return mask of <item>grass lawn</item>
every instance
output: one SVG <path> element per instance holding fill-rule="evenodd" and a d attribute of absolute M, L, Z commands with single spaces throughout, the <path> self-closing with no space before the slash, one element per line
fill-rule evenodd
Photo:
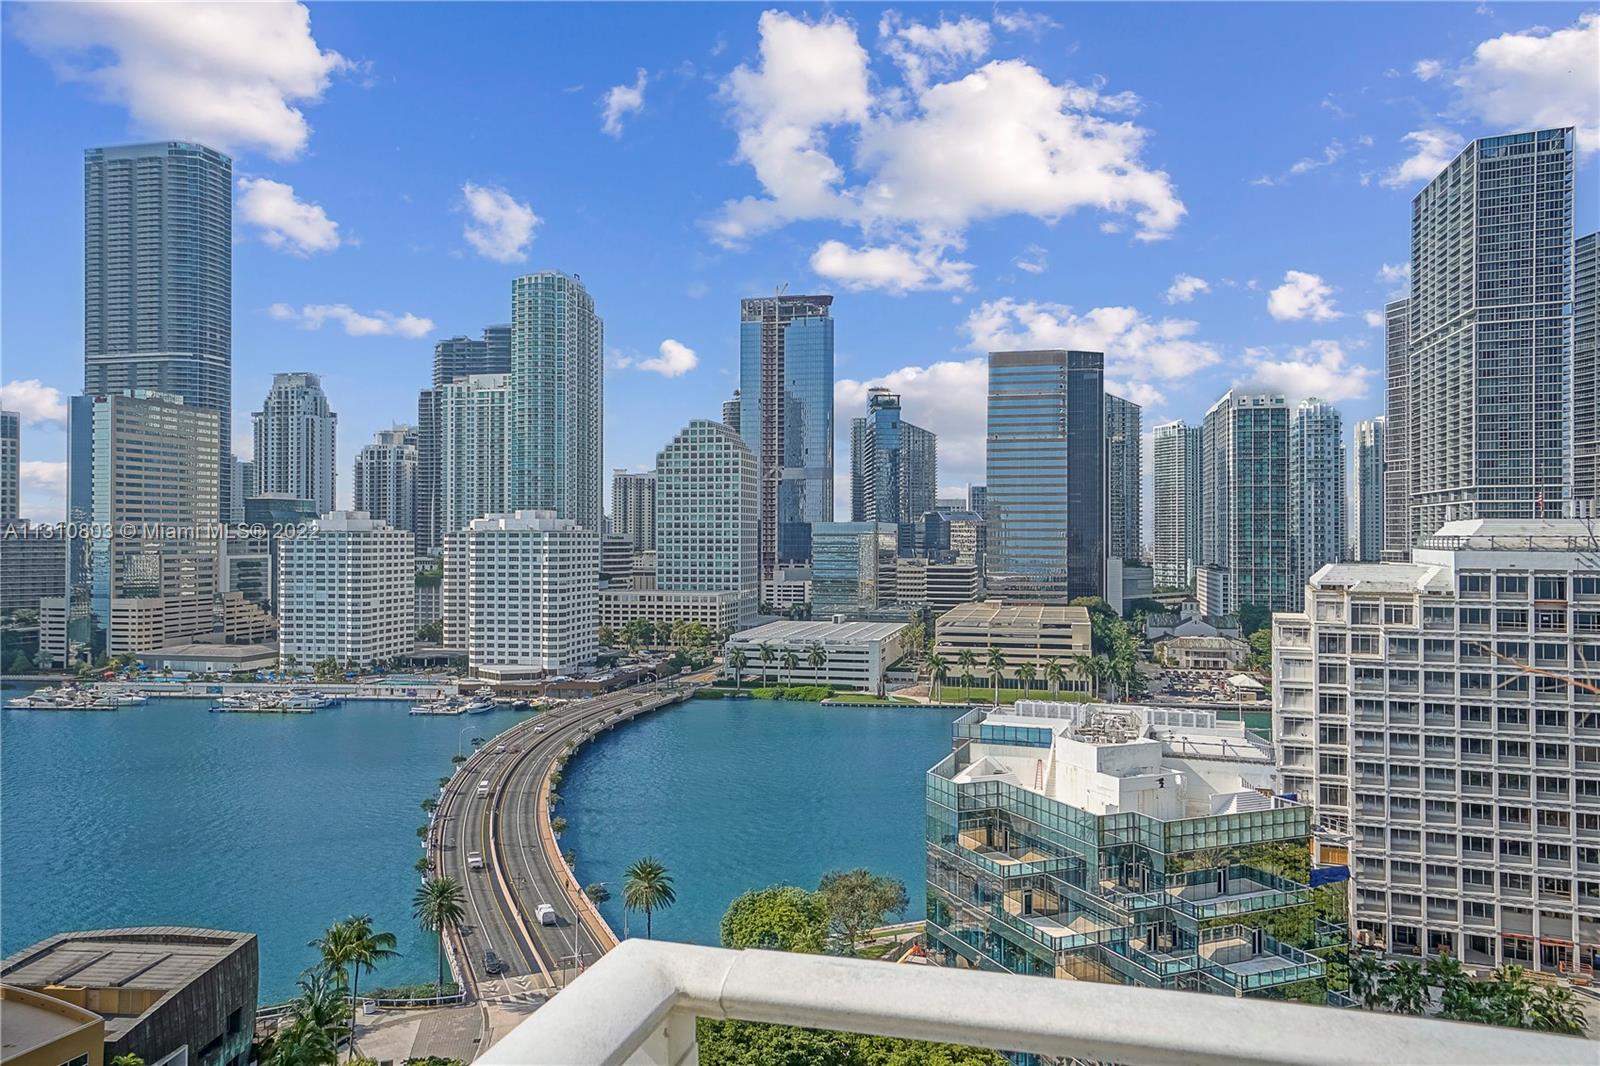
<path fill-rule="evenodd" d="M 1091 698 L 1087 693 L 1064 692 L 1052 696 L 1046 687 L 1040 686 L 1029 690 L 1000 688 L 1000 701 L 1003 706 L 1024 699 L 1088 702 Z M 940 688 L 938 698 L 932 702 L 953 703 L 973 702 L 993 705 L 994 695 L 992 687 L 981 686 L 965 689 L 958 685 L 946 684 Z"/>

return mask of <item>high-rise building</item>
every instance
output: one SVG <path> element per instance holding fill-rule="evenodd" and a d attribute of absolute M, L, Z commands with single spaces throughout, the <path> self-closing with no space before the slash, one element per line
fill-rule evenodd
<path fill-rule="evenodd" d="M 1207 411 L 1202 428 L 1202 572 L 1196 574 L 1202 610 L 1207 616 L 1228 615 L 1247 605 L 1287 611 L 1300 598 L 1292 587 L 1293 567 L 1290 530 L 1289 410 L 1284 395 L 1230 390 Z"/>
<path fill-rule="evenodd" d="M 1290 531 L 1295 572 L 1290 592 L 1290 605 L 1299 607 L 1299 597 L 1309 576 L 1326 563 L 1340 561 L 1347 557 L 1348 533 L 1346 475 L 1347 462 L 1340 411 L 1330 403 L 1314 397 L 1303 400 L 1295 408 L 1290 429 L 1289 467 Z"/>
<path fill-rule="evenodd" d="M 226 494 L 230 500 L 227 516 L 228 523 L 236 525 L 244 521 L 245 507 L 245 500 L 255 494 L 255 469 L 253 460 L 243 460 L 230 455 L 224 471 L 230 482 L 230 491 Z"/>
<path fill-rule="evenodd" d="M 758 486 L 755 455 L 736 432 L 722 423 L 694 419 L 658 455 L 652 494 L 655 504 L 656 589 L 672 593 L 736 593 L 738 614 L 733 622 L 742 628 L 755 620 L 759 594 L 758 543 Z"/>
<path fill-rule="evenodd" d="M 722 408 L 722 422 L 726 425 L 738 432 L 741 425 L 741 392 L 737 387 L 730 399 L 723 401 Z"/>
<path fill-rule="evenodd" d="M 759 563 L 763 582 L 772 579 L 777 566 L 806 562 L 811 558 L 810 531 L 812 523 L 833 521 L 834 333 L 830 295 L 779 295 L 744 299 L 740 306 L 740 433 L 757 457 L 760 486 L 760 530 Z"/>
<path fill-rule="evenodd" d="M 1468 967 L 1486 969 L 1510 963 L 1553 974 L 1588 968 L 1600 951 L 1600 723 L 1594 695 L 1600 680 L 1600 575 L 1587 522 L 1572 520 L 1474 520 L 1447 523 L 1415 548 L 1411 561 L 1333 565 L 1315 576 L 1305 592 L 1306 611 L 1274 617 L 1273 724 L 1283 788 L 1314 804 L 1322 861 L 1350 864 L 1350 924 L 1358 942 L 1392 953 L 1430 958 L 1447 953 Z"/>
<path fill-rule="evenodd" d="M 363 447 L 356 457 L 354 472 L 354 508 L 394 528 L 415 534 L 416 520 L 415 502 L 418 460 L 418 441 L 416 428 L 408 425 L 399 425 L 376 433 L 372 442 Z"/>
<path fill-rule="evenodd" d="M 989 589 L 1012 599 L 1055 600 L 1104 595 L 1106 562 L 1105 456 L 1103 354 L 1094 352 L 1045 350 L 989 353 L 987 472 L 988 563 Z"/>
<path fill-rule="evenodd" d="M 65 587 L 67 539 L 62 535 L 62 530 L 53 524 L 39 525 L 19 521 L 0 525 L 0 620 L 8 619 L 21 609 L 38 615 L 41 599 L 63 597 Z"/>
<path fill-rule="evenodd" d="M 1572 416 L 1574 497 L 1580 514 L 1587 517 L 1600 516 L 1600 231 L 1578 238 L 1574 244 L 1572 379 Z"/>
<path fill-rule="evenodd" d="M 1153 535 L 1154 585 L 1166 589 L 1189 589 L 1194 585 L 1195 571 L 1202 558 L 1202 428 L 1178 422 L 1156 427 L 1153 436 Z"/>
<path fill-rule="evenodd" d="M 17 522 L 20 512 L 20 414 L 0 409 L 0 526 Z"/>
<path fill-rule="evenodd" d="M 464 377 L 486 374 L 510 374 L 512 325 L 492 325 L 484 328 L 481 339 L 458 336 L 435 343 L 432 385 L 436 388 Z"/>
<path fill-rule="evenodd" d="M 84 158 L 84 394 L 104 395 L 133 390 L 153 390 L 180 396 L 188 407 L 216 411 L 220 421 L 218 471 L 231 455 L 232 166 L 230 157 L 205 146 L 184 141 L 87 149 Z M 218 514 L 228 515 L 230 502 L 224 498 Z M 231 486 L 219 482 L 218 490 L 226 496 Z"/>
<path fill-rule="evenodd" d="M 1135 561 L 1142 556 L 1142 496 L 1143 482 L 1141 421 L 1142 409 L 1140 405 L 1108 393 L 1105 397 L 1107 543 L 1109 557 Z"/>
<path fill-rule="evenodd" d="M 592 663 L 598 652 L 597 594 L 600 534 L 573 521 L 547 512 L 517 512 L 475 518 L 453 542 L 465 551 L 465 567 L 452 567 L 447 554 L 445 573 L 447 586 L 453 573 L 465 576 L 465 628 L 469 670 L 477 677 L 504 680 L 568 673 Z"/>
<path fill-rule="evenodd" d="M 442 543 L 443 536 L 466 527 L 474 518 L 505 512 L 509 505 L 512 475 L 511 423 L 512 419 L 512 395 L 510 375 L 484 374 L 458 379 L 423 394 L 431 399 L 428 417 L 433 428 L 434 458 L 432 493 L 433 515 L 430 543 Z"/>
<path fill-rule="evenodd" d="M 868 415 L 852 420 L 851 480 L 852 484 L 852 522 L 890 522 L 901 528 L 902 549 L 909 555 L 915 536 L 916 523 L 922 515 L 934 509 L 937 483 L 937 435 L 902 419 L 900 397 L 882 388 L 872 388 L 868 395 Z"/>
<path fill-rule="evenodd" d="M 836 614 L 859 617 L 893 601 L 896 590 L 894 574 L 898 545 L 898 526 L 884 522 L 829 522 L 813 524 L 812 593 L 811 606 L 813 617 L 824 618 Z"/>
<path fill-rule="evenodd" d="M 1412 200 L 1412 268 L 1407 368 L 1410 384 L 1406 433 L 1410 442 L 1411 538 L 1428 537 L 1447 521 L 1471 518 L 1531 518 L 1562 515 L 1568 495 L 1571 425 L 1567 394 L 1570 385 L 1574 168 L 1574 129 L 1562 128 L 1474 140 Z"/>
<path fill-rule="evenodd" d="M 1378 416 L 1372 419 L 1357 422 L 1354 429 L 1353 486 L 1350 495 L 1353 527 L 1351 541 L 1353 561 L 1374 562 L 1382 559 L 1385 540 L 1385 502 L 1386 416 Z"/>
<path fill-rule="evenodd" d="M 1385 308 L 1386 402 L 1384 445 L 1384 530 L 1382 559 L 1402 562 L 1409 558 L 1412 545 L 1411 424 L 1412 384 L 1409 341 L 1411 324 L 1410 298 L 1389 302 Z"/>
<path fill-rule="evenodd" d="M 278 580 L 279 645 L 281 658 L 293 657 L 307 665 L 329 658 L 364 666 L 410 655 L 415 643 L 415 586 L 414 541 L 412 534 L 357 511 L 335 511 L 320 516 L 304 534 L 280 541 Z"/>
<path fill-rule="evenodd" d="M 965 509 L 987 518 L 988 496 L 987 486 L 969 484 L 965 504 Z"/>
<path fill-rule="evenodd" d="M 513 280 L 511 399 L 511 509 L 550 512 L 598 533 L 603 529 L 603 326 L 591 296 L 577 276 L 545 271 Z"/>
<path fill-rule="evenodd" d="M 937 509 L 923 514 L 916 545 L 920 553 L 931 559 L 972 564 L 980 577 L 985 573 L 988 544 L 988 532 L 986 520 L 974 511 Z"/>
<path fill-rule="evenodd" d="M 336 415 L 331 409 L 318 374 L 297 372 L 276 374 L 261 411 L 254 413 L 254 465 L 256 481 L 254 494 L 282 494 L 313 501 L 319 514 L 332 512 L 336 505 Z"/>
<path fill-rule="evenodd" d="M 655 471 L 635 472 L 619 469 L 613 475 L 611 533 L 628 539 L 635 554 L 656 550 L 657 477 Z"/>

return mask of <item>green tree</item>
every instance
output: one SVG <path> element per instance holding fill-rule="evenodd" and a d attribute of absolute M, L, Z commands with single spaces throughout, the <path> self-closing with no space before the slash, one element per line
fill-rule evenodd
<path fill-rule="evenodd" d="M 424 643 L 439 644 L 443 643 L 443 619 L 436 619 L 430 622 L 419 625 L 416 630 L 416 639 Z"/>
<path fill-rule="evenodd" d="M 800 662 L 798 654 L 791 648 L 783 652 L 779 662 L 783 672 L 779 677 L 786 682 L 793 680 L 793 673 L 797 668 Z"/>
<path fill-rule="evenodd" d="M 568 826 L 568 822 L 566 818 L 562 816 L 557 816 L 551 819 L 551 829 L 553 834 L 557 836 L 561 835 Z"/>
<path fill-rule="evenodd" d="M 327 971 L 311 971 L 299 981 L 300 994 L 293 1005 L 288 1023 L 280 1029 L 273 1041 L 266 1062 L 271 1066 L 332 1066 L 336 1063 L 338 1042 L 350 1031 L 351 1008 L 336 977 Z"/>
<path fill-rule="evenodd" d="M 727 655 L 727 663 L 733 672 L 735 689 L 740 688 L 742 673 L 748 664 L 748 657 L 745 651 L 735 647 Z"/>
<path fill-rule="evenodd" d="M 994 704 L 997 708 L 1000 703 L 1000 687 L 1007 664 L 1006 660 L 1000 649 L 994 646 L 990 646 L 987 651 L 986 666 L 991 676 L 993 687 Z"/>
<path fill-rule="evenodd" d="M 754 1023 L 733 1020 L 721 1021 L 702 1018 L 696 1023 L 700 1066 L 853 1066 L 851 1035 L 782 1025 Z"/>
<path fill-rule="evenodd" d="M 1587 1035 L 1586 1015 L 1571 988 L 1546 985 L 1535 993 L 1529 1006 L 1528 1029 L 1581 1037 Z"/>
<path fill-rule="evenodd" d="M 818 677 L 828 661 L 828 653 L 819 642 L 813 642 L 808 649 L 806 660 Z"/>
<path fill-rule="evenodd" d="M 1421 964 L 1407 960 L 1394 963 L 1380 982 L 1382 994 L 1393 1012 L 1403 1014 L 1422 1015 L 1428 1003 L 1427 984 Z"/>
<path fill-rule="evenodd" d="M 463 886 L 451 876 L 426 879 L 413 896 L 413 915 L 425 929 L 437 935 L 437 985 L 442 990 L 444 983 L 444 954 L 443 943 L 446 930 L 458 926 L 465 916 L 465 900 Z"/>
<path fill-rule="evenodd" d="M 1372 952 L 1358 949 L 1350 954 L 1348 966 L 1350 993 L 1365 1009 L 1374 1010 L 1384 1006 L 1385 996 L 1382 982 L 1385 975 L 1386 967 L 1380 958 Z"/>
<path fill-rule="evenodd" d="M 1271 623 L 1271 609 L 1265 606 L 1251 603 L 1241 605 L 1236 612 L 1241 631 L 1247 637 L 1263 629 L 1270 629 Z"/>
<path fill-rule="evenodd" d="M 420 809 L 426 813 L 431 814 L 438 808 L 438 802 L 435 797 L 429 796 L 420 802 Z"/>
<path fill-rule="evenodd" d="M 925 661 L 929 673 L 931 684 L 931 695 L 934 700 L 938 700 L 942 691 L 943 685 L 948 676 L 949 664 L 945 657 L 935 653 L 929 653 Z"/>
<path fill-rule="evenodd" d="M 654 912 L 669 908 L 677 901 L 672 877 L 664 865 L 652 857 L 645 857 L 637 861 L 624 872 L 623 905 L 629 911 L 643 911 L 646 919 L 646 938 L 653 936 L 652 920 Z"/>
<path fill-rule="evenodd" d="M 1044 676 L 1048 686 L 1051 698 L 1059 697 L 1061 686 L 1066 682 L 1067 676 L 1066 670 L 1057 657 L 1051 657 L 1045 661 L 1044 670 Z"/>
<path fill-rule="evenodd" d="M 976 666 L 977 660 L 975 652 L 969 648 L 962 648 L 957 655 L 957 664 L 961 672 L 960 676 L 966 700 L 971 701 L 971 691 L 974 680 L 973 670 Z"/>
<path fill-rule="evenodd" d="M 114 1057 L 110 1060 L 108 1066 L 145 1066 L 145 1061 L 141 1056 L 131 1053 L 126 1053 Z"/>
<path fill-rule="evenodd" d="M 352 1054 L 356 1046 L 356 1025 L 355 1016 L 361 972 L 372 972 L 379 963 L 398 956 L 395 934 L 375 930 L 370 915 L 354 915 L 333 925 L 322 936 L 312 940 L 309 945 L 319 950 L 325 970 L 336 978 L 341 987 L 348 987 L 350 991 L 351 1035 Z"/>
<path fill-rule="evenodd" d="M 14 655 L 9 667 L 9 672 L 14 675 L 18 675 L 30 673 L 34 667 L 32 661 L 24 651 L 18 650 Z"/>
<path fill-rule="evenodd" d="M 762 682 L 764 686 L 768 684 L 768 667 L 778 656 L 772 645 L 766 642 L 758 644 L 758 655 L 762 664 Z"/>
<path fill-rule="evenodd" d="M 1272 629 L 1268 627 L 1256 631 L 1246 639 L 1250 650 L 1245 664 L 1251 669 L 1259 671 L 1270 671 L 1272 662 Z"/>
<path fill-rule="evenodd" d="M 594 905 L 598 906 L 610 900 L 611 896 L 609 888 L 603 883 L 592 883 L 584 889 L 585 894 Z"/>
<path fill-rule="evenodd" d="M 1015 674 L 1023 690 L 1025 696 L 1032 690 L 1037 674 L 1037 668 L 1031 663 L 1023 663 L 1017 667 Z"/>
<path fill-rule="evenodd" d="M 1492 971 L 1488 989 L 1481 1000 L 1483 1013 L 1478 1020 L 1496 1025 L 1519 1028 L 1526 1028 L 1534 997 L 1534 988 L 1523 967 L 1509 963 Z"/>
<path fill-rule="evenodd" d="M 883 924 L 887 918 L 904 912 L 909 902 L 904 883 L 894 878 L 875 875 L 865 867 L 851 870 L 829 872 L 820 881 L 818 891 L 826 901 L 832 926 L 840 936 L 846 953 L 853 954 L 858 943 L 866 931 Z"/>
<path fill-rule="evenodd" d="M 817 954 L 825 950 L 830 918 L 828 902 L 819 892 L 810 892 L 791 885 L 776 885 L 764 889 L 747 891 L 734 899 L 723 916 L 720 928 L 721 944 L 729 948 L 755 948 Z"/>

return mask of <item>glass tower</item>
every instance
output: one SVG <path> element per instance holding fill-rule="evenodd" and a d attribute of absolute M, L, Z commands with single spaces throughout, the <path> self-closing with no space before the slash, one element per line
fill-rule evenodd
<path fill-rule="evenodd" d="M 1354 483 L 1350 495 L 1353 527 L 1352 554 L 1355 561 L 1372 562 L 1381 560 L 1384 540 L 1385 518 L 1385 467 L 1386 417 L 1380 416 L 1356 423 L 1354 430 Z"/>
<path fill-rule="evenodd" d="M 1314 397 L 1302 401 L 1296 408 L 1290 430 L 1290 528 L 1295 569 L 1294 583 L 1290 590 L 1290 600 L 1298 608 L 1307 578 L 1324 564 L 1345 559 L 1348 534 L 1346 511 L 1346 455 L 1342 432 L 1342 418 L 1336 406 Z"/>
<path fill-rule="evenodd" d="M 1207 411 L 1203 427 L 1202 470 L 1204 508 L 1202 512 L 1202 564 L 1221 578 L 1222 595 L 1201 605 L 1208 615 L 1232 614 L 1245 604 L 1290 611 L 1300 598 L 1292 587 L 1293 564 L 1290 531 L 1289 409 L 1282 395 L 1231 390 Z"/>
<path fill-rule="evenodd" d="M 852 484 L 852 521 L 882 521 L 899 525 L 902 554 L 910 554 L 915 536 L 915 526 L 920 516 L 935 509 L 937 474 L 937 435 L 902 419 L 900 397 L 880 387 L 869 391 L 867 417 L 852 420 L 851 480 Z"/>
<path fill-rule="evenodd" d="M 336 436 L 337 416 L 332 410 L 317 373 L 277 373 L 261 410 L 253 415 L 255 484 L 250 494 L 284 495 L 313 501 L 318 515 L 333 512 L 336 504 Z"/>
<path fill-rule="evenodd" d="M 739 604 L 736 622 L 742 627 L 754 621 L 758 605 L 759 581 L 757 574 L 757 513 L 758 499 L 755 456 L 735 430 L 721 423 L 698 419 L 690 422 L 657 456 L 657 469 L 650 482 L 650 497 L 656 510 L 652 520 L 658 589 L 673 591 L 737 592 Z"/>
<path fill-rule="evenodd" d="M 1410 418 L 1411 382 L 1409 358 L 1410 302 L 1408 298 L 1390 302 L 1385 309 L 1386 341 L 1386 413 L 1385 417 L 1383 487 L 1384 493 L 1382 559 L 1388 561 L 1408 561 L 1413 540 L 1411 532 L 1411 457 Z"/>
<path fill-rule="evenodd" d="M 1135 561 L 1141 557 L 1142 532 L 1142 444 L 1141 423 L 1142 409 L 1140 405 L 1111 394 L 1105 395 L 1108 537 L 1109 553 L 1112 557 Z"/>
<path fill-rule="evenodd" d="M 1583 517 L 1594 517 L 1600 508 L 1600 233 L 1591 233 L 1576 240 L 1574 249 L 1573 352 L 1573 444 L 1574 496 Z"/>
<path fill-rule="evenodd" d="M 1175 422 L 1155 428 L 1153 453 L 1154 511 L 1154 583 L 1158 588 L 1187 589 L 1194 584 L 1194 570 L 1201 558 L 1202 502 L 1201 427 Z"/>

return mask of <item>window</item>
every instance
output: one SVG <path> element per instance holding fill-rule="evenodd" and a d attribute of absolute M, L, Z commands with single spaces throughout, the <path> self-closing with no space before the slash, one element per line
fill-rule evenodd
<path fill-rule="evenodd" d="M 1480 573 L 1460 573 L 1458 577 L 1458 593 L 1464 596 L 1488 595 L 1490 588 L 1489 574 Z"/>
<path fill-rule="evenodd" d="M 1534 586 L 1534 599 L 1541 601 L 1563 601 L 1567 600 L 1566 589 L 1566 581 L 1564 577 L 1547 576 L 1535 577 Z"/>
<path fill-rule="evenodd" d="M 1526 597 L 1528 590 L 1528 576 L 1519 574 L 1502 574 L 1496 578 L 1496 593 L 1499 598 L 1509 598 Z"/>

